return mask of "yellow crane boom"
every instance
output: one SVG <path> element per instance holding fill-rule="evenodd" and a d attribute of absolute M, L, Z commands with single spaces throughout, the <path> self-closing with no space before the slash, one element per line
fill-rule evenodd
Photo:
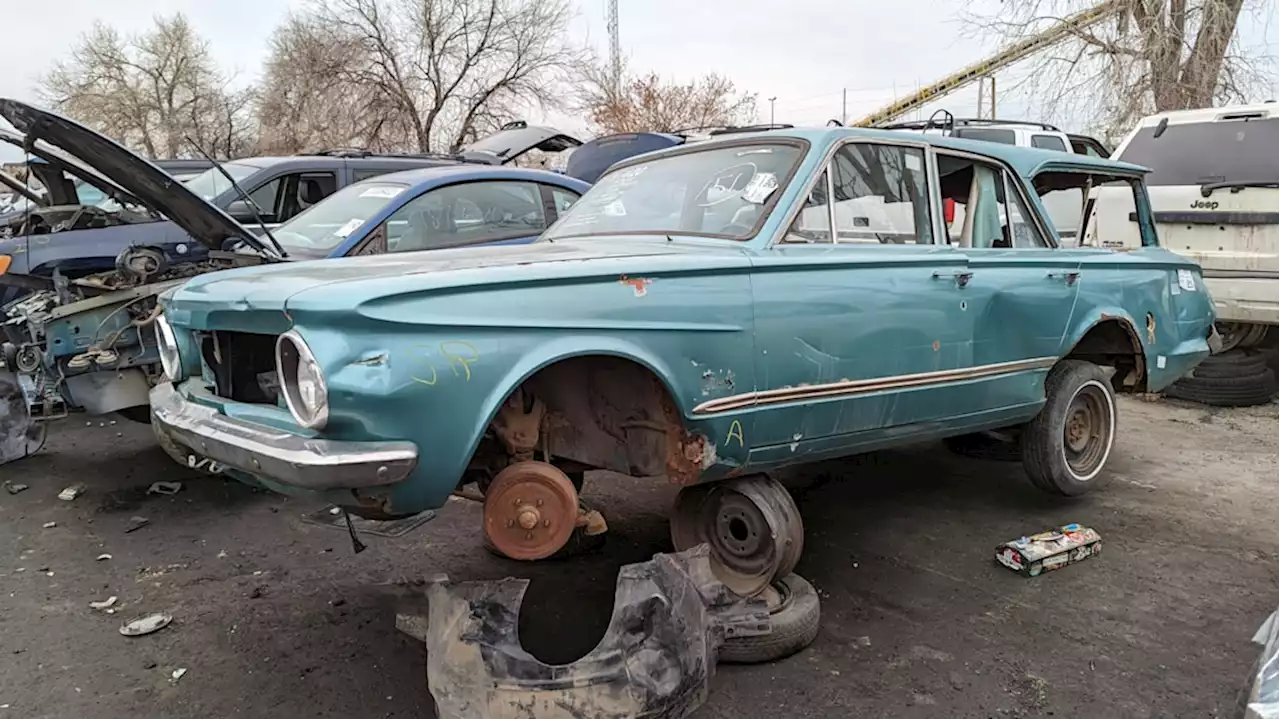
<path fill-rule="evenodd" d="M 867 127 L 884 123 L 992 73 L 1017 62 L 1083 29 L 1107 19 L 1122 10 L 1123 4 L 1120 0 L 1108 0 L 1069 17 L 1040 33 L 1011 45 L 992 56 L 965 68 L 900 100 L 895 101 L 858 121 L 853 126 Z"/>

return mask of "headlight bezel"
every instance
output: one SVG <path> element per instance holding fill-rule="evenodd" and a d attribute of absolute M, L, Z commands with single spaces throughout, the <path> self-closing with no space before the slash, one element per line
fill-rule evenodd
<path fill-rule="evenodd" d="M 162 372 L 170 382 L 177 382 L 183 380 L 183 359 L 174 330 L 162 313 L 153 321 Z"/>
<path fill-rule="evenodd" d="M 329 417 L 328 389 L 322 368 L 307 344 L 296 330 L 289 330 L 278 337 L 276 343 L 276 371 L 286 405 L 296 422 L 304 428 L 318 430 L 326 426 Z M 314 412 L 306 407 L 299 391 L 299 375 L 305 366 L 313 375 L 318 388 L 320 400 Z"/>

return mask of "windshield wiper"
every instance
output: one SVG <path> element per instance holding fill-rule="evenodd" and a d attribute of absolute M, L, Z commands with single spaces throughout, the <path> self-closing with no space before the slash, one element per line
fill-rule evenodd
<path fill-rule="evenodd" d="M 225 178 L 238 193 L 244 201 L 262 230 L 273 246 L 278 258 L 288 257 L 287 253 L 274 237 L 259 213 L 259 208 L 250 196 L 222 166 L 202 149 L 190 136 L 185 138 L 199 154 L 211 163 L 213 167 Z M 271 254 L 267 249 L 257 238 L 253 237 L 252 244 L 267 255 Z M 248 233 L 244 239 L 252 238 L 252 233 Z"/>
<path fill-rule="evenodd" d="M 1280 183 L 1273 181 L 1222 181 L 1208 183 L 1201 185 L 1200 190 L 1202 197 L 1209 197 L 1215 190 L 1229 188 L 1233 193 L 1245 188 L 1275 188 L 1280 187 Z"/>

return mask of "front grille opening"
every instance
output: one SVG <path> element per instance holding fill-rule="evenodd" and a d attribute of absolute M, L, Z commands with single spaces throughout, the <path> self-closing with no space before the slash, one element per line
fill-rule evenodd
<path fill-rule="evenodd" d="M 259 404 L 279 405 L 279 384 L 276 376 L 275 357 L 276 335 L 235 332 L 213 332 L 201 337 L 201 351 L 203 360 L 213 376 L 217 395 L 234 401 Z"/>

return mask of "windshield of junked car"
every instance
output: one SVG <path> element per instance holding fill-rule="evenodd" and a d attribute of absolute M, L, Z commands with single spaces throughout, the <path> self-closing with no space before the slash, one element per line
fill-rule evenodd
<path fill-rule="evenodd" d="M 542 236 L 551 240 L 573 237 L 628 234 L 685 234 L 743 240 L 754 236 L 804 152 L 799 145 L 764 142 L 751 144 L 710 143 L 695 150 L 659 157 L 608 172 Z"/>
<path fill-rule="evenodd" d="M 231 184 L 223 174 L 216 168 L 211 168 L 184 183 L 190 190 L 206 201 L 211 200 L 231 189 Z M 238 183 L 261 169 L 251 164 L 232 162 L 228 162 L 221 165 L 222 169 Z"/>
<path fill-rule="evenodd" d="M 381 181 L 355 183 L 348 186 L 299 214 L 273 231 L 275 238 L 293 254 L 325 256 L 408 188 L 405 184 Z"/>

